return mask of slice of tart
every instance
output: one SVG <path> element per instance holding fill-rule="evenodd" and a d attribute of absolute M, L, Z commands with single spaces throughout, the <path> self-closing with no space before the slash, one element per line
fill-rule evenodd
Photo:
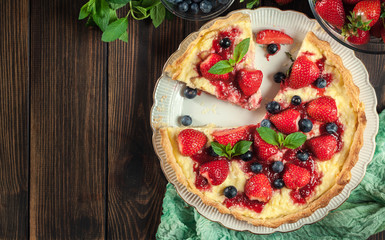
<path fill-rule="evenodd" d="M 204 203 L 215 207 L 222 213 L 227 213 L 257 226 L 277 227 L 284 223 L 290 223 L 310 215 L 316 210 L 327 205 L 332 198 L 341 192 L 350 179 L 351 169 L 357 161 L 360 149 L 363 143 L 363 134 L 366 122 L 363 104 L 358 100 L 359 90 L 353 83 L 351 73 L 343 66 L 341 58 L 333 53 L 328 43 L 320 40 L 310 31 L 305 38 L 294 63 L 290 75 L 281 85 L 281 89 L 272 102 L 267 105 L 267 114 L 260 124 L 229 129 L 217 128 L 210 126 L 202 128 L 188 128 L 170 127 L 160 129 L 162 145 L 166 153 L 168 163 L 172 166 L 179 181 L 186 186 L 188 190 L 198 195 Z"/>
<path fill-rule="evenodd" d="M 182 55 L 166 67 L 165 71 L 173 80 L 177 80 L 185 83 L 189 87 L 198 89 L 213 95 L 219 99 L 227 101 L 247 109 L 253 110 L 259 107 L 261 100 L 260 86 L 262 81 L 262 72 L 254 68 L 253 64 L 254 58 L 254 50 L 255 46 L 252 33 L 250 18 L 248 14 L 236 13 L 227 18 L 216 21 L 212 26 L 199 32 L 197 37 L 188 47 Z M 246 47 L 247 52 L 237 63 L 231 62 L 233 66 L 231 71 L 223 74 L 215 74 L 211 73 L 210 68 L 220 61 L 230 61 L 240 55 L 234 54 L 236 48 L 242 41 L 249 39 L 249 43 Z"/>

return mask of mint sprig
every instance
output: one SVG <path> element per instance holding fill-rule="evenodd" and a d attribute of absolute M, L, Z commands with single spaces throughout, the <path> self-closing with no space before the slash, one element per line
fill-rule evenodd
<path fill-rule="evenodd" d="M 284 147 L 292 149 L 295 149 L 304 144 L 307 138 L 306 135 L 300 132 L 296 132 L 288 135 L 287 134 L 286 139 L 283 134 L 279 132 L 278 133 L 272 129 L 265 127 L 259 127 L 261 128 L 257 128 L 257 130 L 261 138 L 266 142 L 272 145 L 278 146 L 281 150 Z"/>
<path fill-rule="evenodd" d="M 243 40 L 235 47 L 233 55 L 233 59 L 226 60 L 222 60 L 218 62 L 210 68 L 208 72 L 212 74 L 225 74 L 233 71 L 234 70 L 234 66 L 241 61 L 246 54 L 249 48 L 250 42 L 250 38 L 247 38 Z"/>
<path fill-rule="evenodd" d="M 236 156 L 242 155 L 248 151 L 252 143 L 251 141 L 238 141 L 232 148 L 230 143 L 226 145 L 221 144 L 217 142 L 212 142 L 211 145 L 214 152 L 220 156 L 223 156 L 229 159 L 229 160 Z"/>

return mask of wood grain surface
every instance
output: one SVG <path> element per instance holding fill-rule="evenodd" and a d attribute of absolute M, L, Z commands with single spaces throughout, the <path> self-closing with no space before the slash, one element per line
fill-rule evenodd
<path fill-rule="evenodd" d="M 150 119 L 153 89 L 167 59 L 178 47 L 181 41 L 190 33 L 199 29 L 205 22 L 191 22 L 176 18 L 154 28 L 149 20 L 141 21 L 130 19 L 128 31 L 129 43 L 118 42 L 106 43 L 101 42 L 101 33 L 98 29 L 85 27 L 85 21 L 77 21 L 79 9 L 86 1 L 60 0 L 1 0 L 0 5 L 0 193 L 0 239 L 154 239 L 162 211 L 161 207 L 167 182 L 161 170 L 152 146 Z M 385 108 L 385 86 L 383 80 L 385 76 L 385 56 L 357 54 L 367 67 L 378 98 L 378 112 Z M 262 5 L 298 10 L 312 17 L 307 1 L 298 1 L 284 6 L 279 6 L 272 0 L 263 0 Z M 245 4 L 236 1 L 226 13 L 234 9 L 244 8 Z M 369 239 L 385 239 L 385 233 L 379 233 Z"/>

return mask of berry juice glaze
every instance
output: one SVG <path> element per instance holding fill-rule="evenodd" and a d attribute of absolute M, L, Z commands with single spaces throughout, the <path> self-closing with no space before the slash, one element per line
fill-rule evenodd
<path fill-rule="evenodd" d="M 228 208 L 235 206 L 237 206 L 247 208 L 258 213 L 260 213 L 263 209 L 263 208 L 266 203 L 260 202 L 256 200 L 251 200 L 242 192 L 243 193 L 238 193 L 235 197 L 230 199 L 226 198 L 224 202 L 224 205 Z"/>

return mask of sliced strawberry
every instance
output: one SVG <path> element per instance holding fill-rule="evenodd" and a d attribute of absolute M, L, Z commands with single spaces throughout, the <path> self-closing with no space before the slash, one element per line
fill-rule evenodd
<path fill-rule="evenodd" d="M 347 34 L 350 36 L 347 39 L 350 43 L 358 45 L 362 45 L 368 43 L 370 39 L 370 32 L 368 31 L 363 31 L 360 29 L 356 29 L 356 33 L 354 35 L 353 33 Z"/>
<path fill-rule="evenodd" d="M 185 129 L 180 132 L 178 136 L 178 145 L 180 153 L 185 156 L 191 156 L 197 152 L 207 143 L 207 139 L 205 135 L 201 132 L 193 129 Z"/>
<path fill-rule="evenodd" d="M 229 162 L 226 160 L 215 160 L 213 161 L 207 162 L 200 166 L 199 173 L 201 175 L 207 179 L 210 184 L 215 186 L 219 185 L 225 181 L 229 173 Z"/>
<path fill-rule="evenodd" d="M 296 110 L 292 109 L 288 109 L 286 110 L 281 112 L 270 116 L 270 120 L 279 131 L 285 134 L 290 134 L 298 131 L 299 130 L 298 123 L 299 119 L 300 121 L 300 112 Z"/>
<path fill-rule="evenodd" d="M 237 77 L 238 84 L 245 96 L 250 96 L 252 95 L 258 91 L 261 85 L 263 76 L 262 72 L 258 70 L 247 69 L 243 69 L 239 71 L 238 70 Z"/>
<path fill-rule="evenodd" d="M 299 56 L 293 64 L 291 74 L 288 80 L 288 86 L 292 88 L 297 89 L 308 86 L 312 83 L 319 77 L 320 71 L 317 65 L 306 57 L 307 56 Z"/>
<path fill-rule="evenodd" d="M 337 120 L 338 118 L 338 112 L 335 100 L 332 98 L 328 96 L 324 96 L 313 100 L 307 104 L 306 109 L 307 112 L 309 116 L 316 120 L 324 122 L 333 122 Z"/>
<path fill-rule="evenodd" d="M 280 44 L 291 44 L 293 43 L 293 39 L 288 35 L 280 31 L 276 30 L 266 29 L 268 30 L 263 30 L 257 33 L 256 38 L 256 43 L 261 44 L 273 44 L 271 43 Z"/>
<path fill-rule="evenodd" d="M 208 72 L 212 66 L 213 66 L 218 62 L 222 60 L 223 60 L 221 56 L 217 54 L 213 53 L 214 54 L 210 54 L 200 65 L 200 71 L 203 77 L 204 77 L 210 80 L 217 80 L 228 81 L 230 76 L 229 73 L 223 74 L 213 74 Z"/>
<path fill-rule="evenodd" d="M 249 126 L 244 126 L 236 128 L 214 131 L 212 134 L 214 140 L 221 144 L 226 145 L 230 143 L 232 147 L 239 141 L 242 140 L 248 140 L 249 138 Z"/>
<path fill-rule="evenodd" d="M 343 4 L 341 0 L 320 0 L 322 1 L 317 1 L 316 6 L 315 8 L 318 14 L 326 21 L 330 24 L 340 29 L 344 26 L 345 20 L 345 12 Z"/>
<path fill-rule="evenodd" d="M 335 153 L 337 149 L 337 142 L 336 138 L 331 135 L 320 135 L 322 136 L 315 137 L 309 140 L 308 140 L 307 144 L 309 148 L 318 159 L 322 161 L 330 160 L 333 156 Z"/>
<path fill-rule="evenodd" d="M 306 169 L 295 165 L 290 163 L 285 164 L 285 168 L 283 176 L 283 180 L 287 188 L 292 189 L 296 189 L 301 188 L 308 184 L 310 180 L 310 172 Z"/>
<path fill-rule="evenodd" d="M 363 30 L 370 30 L 368 29 L 362 29 L 361 27 L 366 24 L 370 27 L 371 27 L 379 20 L 381 12 L 381 5 L 380 0 L 364 0 L 359 2 L 354 6 L 353 12 L 357 18 L 352 20 L 354 21 L 358 21 L 362 22 L 356 26 L 360 28 Z"/>
<path fill-rule="evenodd" d="M 269 201 L 272 195 L 272 188 L 268 179 L 264 174 L 260 173 L 253 176 L 246 182 L 245 189 L 245 193 L 247 197 L 251 200 L 257 200 L 261 202 L 265 202 Z"/>
<path fill-rule="evenodd" d="M 277 146 L 276 146 L 269 144 L 262 139 L 257 131 L 255 131 L 254 138 L 254 151 L 259 159 L 265 162 L 271 162 L 277 160 L 281 158 L 283 154 L 282 153 Z"/>

